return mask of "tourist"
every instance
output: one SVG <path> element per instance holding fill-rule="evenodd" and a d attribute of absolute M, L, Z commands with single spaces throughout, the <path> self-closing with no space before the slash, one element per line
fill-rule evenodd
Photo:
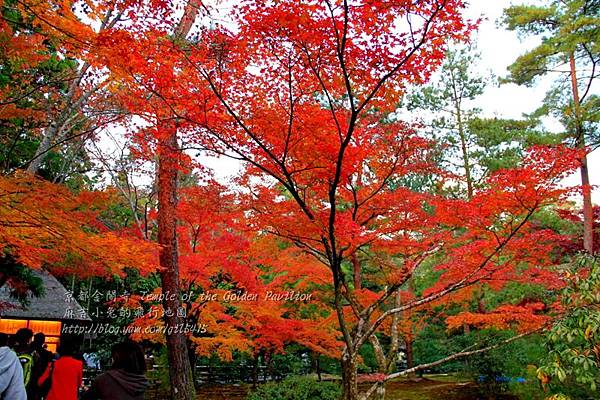
<path fill-rule="evenodd" d="M 31 379 L 27 387 L 28 400 L 39 400 L 41 397 L 37 383 L 39 379 L 48 367 L 48 365 L 53 358 L 53 353 L 49 351 L 45 348 L 45 334 L 40 332 L 35 334 L 31 347 L 32 353 L 34 360 L 31 375 Z"/>
<path fill-rule="evenodd" d="M 82 385 L 83 369 L 83 362 L 75 358 L 76 348 L 74 342 L 67 339 L 63 339 L 59 347 L 58 352 L 60 356 L 57 360 L 50 362 L 45 371 L 37 382 L 39 386 L 43 386 L 46 380 L 50 379 L 51 385 L 45 400 L 77 400 L 79 389 Z"/>
<path fill-rule="evenodd" d="M 23 379 L 23 374 L 21 365 L 17 356 L 8 346 L 8 335 L 4 333 L 0 333 L 0 399 L 21 400 L 27 400 L 27 396 Z"/>
<path fill-rule="evenodd" d="M 143 400 L 145 391 L 148 385 L 148 381 L 145 376 L 146 366 L 143 352 L 139 345 L 130 341 L 126 341 L 115 345 L 112 349 L 112 365 L 110 370 L 105 373 L 100 375 L 95 379 L 90 388 L 82 397 L 83 400 L 110 400 L 114 399 L 125 400 Z"/>
<path fill-rule="evenodd" d="M 27 388 L 31 379 L 31 374 L 34 362 L 34 357 L 31 348 L 31 340 L 33 336 L 33 330 L 26 328 L 21 328 L 14 334 L 14 350 L 20 361 L 22 369 L 24 383 Z"/>
<path fill-rule="evenodd" d="M 30 350 L 30 344 L 33 337 L 33 330 L 26 328 L 21 328 L 15 333 L 13 337 L 14 341 L 13 344 L 15 352 L 26 352 Z"/>

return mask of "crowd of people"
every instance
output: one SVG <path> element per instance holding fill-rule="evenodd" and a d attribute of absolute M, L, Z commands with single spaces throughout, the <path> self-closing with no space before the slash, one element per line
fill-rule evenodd
<path fill-rule="evenodd" d="M 96 378 L 89 387 L 83 387 L 83 358 L 79 355 L 75 341 L 63 338 L 55 354 L 46 349 L 44 333 L 33 334 L 30 329 L 24 328 L 11 335 L 0 333 L 0 400 L 142 400 L 148 384 L 145 374 L 146 364 L 142 349 L 135 342 L 125 341 L 114 345 L 112 349 L 112 364 L 110 369 Z"/>

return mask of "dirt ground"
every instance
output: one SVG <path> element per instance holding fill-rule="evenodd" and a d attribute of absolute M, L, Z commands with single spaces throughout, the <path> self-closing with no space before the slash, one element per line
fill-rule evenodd
<path fill-rule="evenodd" d="M 431 377 L 416 381 L 405 380 L 392 382 L 387 385 L 386 400 L 488 400 L 481 397 L 478 393 L 475 383 L 464 381 L 454 381 L 445 377 Z M 205 386 L 198 391 L 198 399 L 207 400 L 244 400 L 251 389 L 251 385 L 217 385 L 213 386 Z M 146 400 L 162 400 L 166 398 L 156 394 L 150 394 L 146 396 Z M 516 400 L 516 397 L 508 396 L 501 396 L 494 400 Z M 366 390 L 366 386 L 360 388 Z"/>
<path fill-rule="evenodd" d="M 481 397 L 477 387 L 473 382 L 461 382 L 443 381 L 435 379 L 425 379 L 420 381 L 399 381 L 393 382 L 387 385 L 386 399 L 393 400 L 488 400 Z M 518 398 L 511 396 L 504 395 L 498 396 L 493 400 L 518 400 Z"/>

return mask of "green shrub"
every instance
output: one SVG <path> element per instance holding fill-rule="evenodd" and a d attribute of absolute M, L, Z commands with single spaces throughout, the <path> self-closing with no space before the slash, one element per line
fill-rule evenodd
<path fill-rule="evenodd" d="M 294 353 L 286 353 L 284 354 L 276 354 L 272 356 L 271 362 L 271 366 L 273 374 L 277 377 L 282 378 L 286 376 L 296 375 L 300 375 L 307 372 L 304 367 L 301 357 Z"/>
<path fill-rule="evenodd" d="M 304 377 L 291 377 L 279 382 L 274 382 L 265 384 L 261 386 L 247 397 L 247 400 L 338 400 L 341 394 L 341 390 L 338 384 L 331 382 L 319 382 L 312 378 Z"/>

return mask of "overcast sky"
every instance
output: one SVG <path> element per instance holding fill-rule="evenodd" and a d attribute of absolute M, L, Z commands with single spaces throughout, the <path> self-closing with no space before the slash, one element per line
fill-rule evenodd
<path fill-rule="evenodd" d="M 482 71 L 490 71 L 498 77 L 506 76 L 508 66 L 520 55 L 528 49 L 532 48 L 537 44 L 539 39 L 531 37 L 524 41 L 520 40 L 515 33 L 502 28 L 499 23 L 504 9 L 512 4 L 535 3 L 535 1 L 524 1 L 496 0 L 492 1 L 476 0 L 469 6 L 467 15 L 473 19 L 482 16 L 483 20 L 475 36 L 478 49 L 481 54 L 481 59 L 479 65 L 474 65 L 475 69 Z M 497 87 L 489 86 L 484 95 L 477 99 L 477 104 L 486 114 L 495 115 L 511 118 L 520 118 L 523 113 L 535 110 L 540 104 L 548 87 L 546 82 L 542 82 L 534 88 L 521 87 L 514 84 L 507 84 Z"/>

